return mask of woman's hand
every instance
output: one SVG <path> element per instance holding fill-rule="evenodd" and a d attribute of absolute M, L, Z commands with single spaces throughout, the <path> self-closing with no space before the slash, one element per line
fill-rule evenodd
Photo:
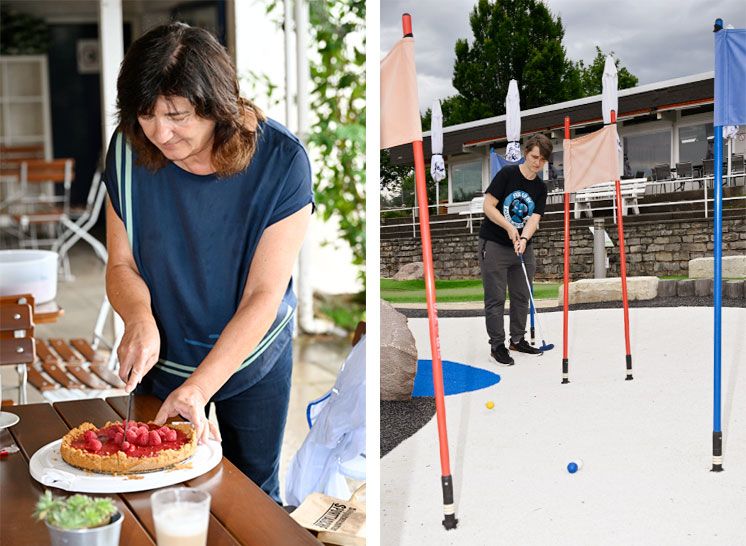
<path fill-rule="evenodd" d="M 221 438 L 218 427 L 207 419 L 205 409 L 209 399 L 200 387 L 195 384 L 185 383 L 170 394 L 163 403 L 154 421 L 157 425 L 164 425 L 167 419 L 180 415 L 192 423 L 195 428 L 195 433 L 199 443 L 205 443 L 211 437 L 221 442 Z"/>
<path fill-rule="evenodd" d="M 130 323 L 125 325 L 125 332 L 117 351 L 119 362 L 119 377 L 126 383 L 125 390 L 128 394 L 136 387 L 145 375 L 158 361 L 160 350 L 160 334 L 153 318 Z"/>

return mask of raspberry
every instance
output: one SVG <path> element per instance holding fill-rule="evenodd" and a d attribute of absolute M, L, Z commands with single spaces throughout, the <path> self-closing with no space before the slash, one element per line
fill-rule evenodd
<path fill-rule="evenodd" d="M 132 428 L 128 428 L 125 436 L 126 440 L 131 443 L 135 442 L 138 436 L 138 432 L 137 429 Z"/>
<path fill-rule="evenodd" d="M 165 439 L 167 433 L 167 429 L 163 429 L 163 428 L 161 429 L 156 430 L 158 431 L 154 431 L 152 432 L 156 432 L 162 440 Z"/>
<path fill-rule="evenodd" d="M 113 440 L 115 444 L 120 445 L 121 445 L 124 440 L 124 436 L 122 432 L 116 432 Z"/>
<path fill-rule="evenodd" d="M 138 435 L 144 433 L 149 433 L 149 429 L 146 424 L 145 426 L 144 424 L 138 427 Z"/>
<path fill-rule="evenodd" d="M 133 446 L 127 441 L 123 441 L 121 444 L 121 450 L 126 452 L 127 451 Z"/>
<path fill-rule="evenodd" d="M 93 430 L 87 430 L 84 434 L 84 438 L 87 442 L 94 439 L 98 439 L 95 431 Z"/>
<path fill-rule="evenodd" d="M 149 441 L 150 445 L 155 446 L 159 446 L 162 442 L 162 441 L 161 437 L 157 431 L 150 431 L 149 436 Z"/>
<path fill-rule="evenodd" d="M 137 447 L 133 444 L 130 444 L 130 445 L 126 452 L 129 455 L 133 454 L 135 452 L 136 448 Z"/>
<path fill-rule="evenodd" d="M 177 437 L 177 433 L 176 430 L 170 429 L 168 429 L 166 433 L 165 441 L 171 442 L 176 441 Z"/>
<path fill-rule="evenodd" d="M 115 438 L 118 431 L 117 431 L 116 427 L 109 427 L 106 431 L 106 435 L 109 439 L 113 439 Z"/>
<path fill-rule="evenodd" d="M 86 445 L 86 449 L 93 452 L 97 452 L 102 449 L 102 442 L 95 438 L 90 440 L 89 440 Z"/>
<path fill-rule="evenodd" d="M 149 441 L 149 437 L 148 433 L 143 432 L 139 434 L 138 435 L 135 443 L 138 445 L 143 447 L 148 446 Z"/>

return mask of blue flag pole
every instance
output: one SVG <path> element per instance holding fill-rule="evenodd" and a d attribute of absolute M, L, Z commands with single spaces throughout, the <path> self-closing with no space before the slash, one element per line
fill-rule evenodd
<path fill-rule="evenodd" d="M 712 472 L 719 472 L 723 470 L 722 461 L 721 396 L 721 337 L 722 299 L 722 125 L 714 125 L 714 132 L 714 228 L 714 284 L 713 288 L 714 298 L 714 398 L 713 425 L 713 459 Z M 717 19 L 715 23 L 714 32 L 720 31 L 723 27 L 723 19 Z"/>

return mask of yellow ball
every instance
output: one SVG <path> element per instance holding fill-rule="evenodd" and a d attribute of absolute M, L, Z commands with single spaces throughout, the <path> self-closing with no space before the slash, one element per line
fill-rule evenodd
<path fill-rule="evenodd" d="M 494 402 L 490 401 L 489 401 L 485 404 L 488 410 L 489 408 L 490 410 L 494 408 Z"/>

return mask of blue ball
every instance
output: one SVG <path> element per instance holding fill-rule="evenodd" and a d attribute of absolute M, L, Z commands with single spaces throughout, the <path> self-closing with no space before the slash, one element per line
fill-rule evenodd
<path fill-rule="evenodd" d="M 567 466 L 567 471 L 572 474 L 576 473 L 579 469 L 578 464 L 574 462 L 570 462 Z"/>

